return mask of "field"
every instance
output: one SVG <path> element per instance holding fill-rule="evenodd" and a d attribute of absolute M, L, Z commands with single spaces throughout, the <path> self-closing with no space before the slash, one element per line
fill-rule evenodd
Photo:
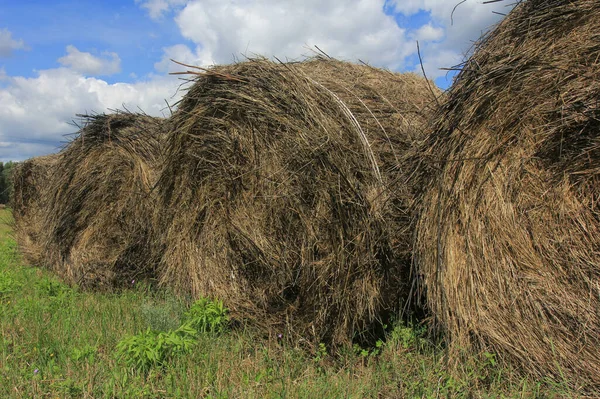
<path fill-rule="evenodd" d="M 180 326 L 190 303 L 158 290 L 132 283 L 130 288 L 117 293 L 90 293 L 66 286 L 46 271 L 23 264 L 11 234 L 11 215 L 9 210 L 1 210 L 0 239 L 0 397 L 7 398 L 313 398 L 435 398 L 461 397 L 468 398 L 534 397 L 538 398 L 573 397 L 563 384 L 548 380 L 535 381 L 514 377 L 509 366 L 497 364 L 494 354 L 485 353 L 464 363 L 458 375 L 448 374 L 443 348 L 437 347 L 428 340 L 422 327 L 392 326 L 385 342 L 381 341 L 373 348 L 348 348 L 335 356 L 329 355 L 326 347 L 320 347 L 316 353 L 283 344 L 275 330 L 268 338 L 240 326 L 230 327 L 226 331 L 197 333 L 186 351 L 171 354 L 161 363 L 142 368 L 133 366 L 116 349 L 120 341 L 151 328 L 156 331 L 172 331 Z"/>

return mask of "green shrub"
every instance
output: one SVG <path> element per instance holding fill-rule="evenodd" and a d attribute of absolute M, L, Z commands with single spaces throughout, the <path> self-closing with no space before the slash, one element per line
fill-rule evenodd
<path fill-rule="evenodd" d="M 388 337 L 388 344 L 398 345 L 405 349 L 414 348 L 421 348 L 427 343 L 424 337 L 426 333 L 426 327 L 424 326 L 405 325 L 404 323 L 397 323 L 394 327 Z"/>
<path fill-rule="evenodd" d="M 164 366 L 168 360 L 179 354 L 189 353 L 197 341 L 199 333 L 216 332 L 222 332 L 226 330 L 229 321 L 228 312 L 221 301 L 213 301 L 203 298 L 194 303 L 185 314 L 185 321 L 181 326 L 168 332 L 162 332 L 149 328 L 141 333 L 124 338 L 117 345 L 117 356 L 123 360 L 130 367 L 146 372 L 152 368 Z"/>
<path fill-rule="evenodd" d="M 197 300 L 185 314 L 186 323 L 189 323 L 192 328 L 202 333 L 211 332 L 223 332 L 228 328 L 229 320 L 228 311 L 224 306 L 222 302 L 217 300 L 213 301 L 202 297 L 201 299 Z"/>
<path fill-rule="evenodd" d="M 161 367 L 172 357 L 179 354 L 189 353 L 197 341 L 197 331 L 191 328 L 189 324 L 185 324 L 174 331 L 166 332 L 159 332 L 149 329 L 139 334 L 126 337 L 117 344 L 117 356 L 120 358 L 129 366 L 145 372 L 149 371 L 153 367 Z"/>

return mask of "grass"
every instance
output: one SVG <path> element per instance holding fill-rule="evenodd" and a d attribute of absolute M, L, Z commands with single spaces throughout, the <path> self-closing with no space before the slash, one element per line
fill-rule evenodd
<path fill-rule="evenodd" d="M 344 348 L 334 358 L 322 344 L 314 354 L 286 344 L 273 331 L 271 339 L 245 329 L 199 328 L 193 323 L 192 345 L 165 358 L 160 363 L 144 369 L 138 368 L 117 350 L 146 332 L 155 338 L 160 330 L 166 336 L 180 328 L 189 317 L 206 318 L 207 301 L 191 308 L 189 301 L 177 299 L 167 292 L 154 290 L 134 283 L 130 289 L 113 294 L 84 292 L 63 284 L 46 271 L 23 264 L 9 227 L 11 216 L 9 210 L 1 210 L 0 218 L 0 397 L 5 398 L 410 398 L 548 398 L 577 396 L 561 384 L 550 380 L 536 381 L 520 378 L 506 365 L 500 365 L 493 354 L 486 353 L 475 356 L 450 373 L 444 351 L 427 340 L 421 329 L 398 325 L 391 329 L 386 342 L 381 341 L 373 348 Z"/>

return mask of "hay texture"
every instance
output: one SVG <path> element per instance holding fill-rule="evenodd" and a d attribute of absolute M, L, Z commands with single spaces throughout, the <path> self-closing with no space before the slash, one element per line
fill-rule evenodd
<path fill-rule="evenodd" d="M 43 257 L 40 240 L 42 236 L 43 223 L 47 210 L 46 194 L 54 169 L 60 158 L 58 154 L 32 158 L 15 165 L 12 176 L 13 192 L 11 198 L 11 205 L 13 213 L 15 237 L 21 251 L 28 263 L 41 266 Z"/>
<path fill-rule="evenodd" d="M 530 0 L 518 4 L 502 23 L 481 41 L 457 78 L 437 116 L 433 132 L 425 141 L 417 158 L 421 164 L 417 176 L 423 187 L 415 257 L 423 274 L 429 306 L 455 348 L 489 348 L 504 357 L 518 362 L 524 369 L 541 376 L 563 377 L 600 388 L 600 2 L 587 0 Z"/>
<path fill-rule="evenodd" d="M 198 74 L 173 117 L 173 128 L 168 139 L 165 168 L 157 186 L 161 203 L 161 229 L 165 235 L 160 281 L 196 296 L 221 297 L 235 316 L 290 337 L 303 337 L 309 342 L 339 343 L 368 335 L 381 320 L 397 312 L 407 294 L 409 250 L 408 216 L 405 212 L 405 182 L 399 181 L 400 155 L 420 135 L 433 95 L 425 80 L 413 74 L 401 75 L 364 66 L 319 58 L 297 63 L 276 63 L 259 58 L 228 66 L 217 66 Z"/>
<path fill-rule="evenodd" d="M 82 116 L 83 126 L 78 135 L 61 153 L 48 192 L 49 213 L 45 225 L 46 235 L 44 244 L 48 264 L 66 280 L 84 287 L 105 288 L 130 284 L 133 279 L 153 276 L 153 264 L 151 260 L 151 216 L 154 205 L 153 187 L 156 181 L 160 161 L 161 141 L 164 136 L 165 123 L 160 119 L 144 115 L 123 112 L 107 115 Z"/>

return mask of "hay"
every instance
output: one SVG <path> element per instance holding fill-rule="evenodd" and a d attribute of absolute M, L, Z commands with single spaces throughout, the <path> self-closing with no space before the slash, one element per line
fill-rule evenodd
<path fill-rule="evenodd" d="M 44 217 L 47 211 L 45 200 L 47 188 L 56 164 L 59 160 L 59 154 L 31 158 L 15 165 L 12 176 L 13 192 L 11 198 L 11 204 L 14 220 L 14 234 L 19 247 L 27 262 L 33 265 L 41 265 L 43 259 L 40 241 Z"/>
<path fill-rule="evenodd" d="M 412 73 L 403 75 L 333 60 L 314 59 L 299 63 L 277 64 L 261 58 L 233 65 L 214 67 L 198 75 L 174 115 L 165 157 L 167 163 L 157 186 L 161 203 L 159 225 L 164 234 L 164 254 L 161 265 L 161 282 L 196 296 L 215 296 L 223 299 L 236 317 L 292 338 L 304 337 L 308 342 L 342 343 L 354 338 L 365 338 L 391 314 L 397 314 L 407 295 L 409 276 L 409 218 L 405 212 L 406 181 L 399 181 L 400 156 L 422 132 L 433 97 L 426 81 Z"/>
<path fill-rule="evenodd" d="M 161 141 L 164 136 L 165 123 L 160 119 L 138 114 L 119 112 L 109 115 L 82 116 L 84 124 L 78 135 L 61 153 L 47 194 L 49 206 L 45 226 L 46 236 L 44 242 L 47 263 L 54 271 L 68 281 L 84 287 L 106 288 L 128 284 L 133 279 L 153 276 L 151 220 L 154 204 L 152 189 L 156 179 L 160 161 Z"/>
<path fill-rule="evenodd" d="M 562 377 L 600 387 L 600 66 L 600 2 L 589 0 L 530 0 L 519 4 L 499 26 L 484 38 L 459 75 L 437 115 L 433 133 L 424 141 L 421 150 L 411 162 L 421 162 L 416 175 L 423 186 L 415 255 L 418 268 L 422 271 L 430 308 L 455 348 L 487 348 L 521 365 L 525 370 L 540 376 Z"/>

